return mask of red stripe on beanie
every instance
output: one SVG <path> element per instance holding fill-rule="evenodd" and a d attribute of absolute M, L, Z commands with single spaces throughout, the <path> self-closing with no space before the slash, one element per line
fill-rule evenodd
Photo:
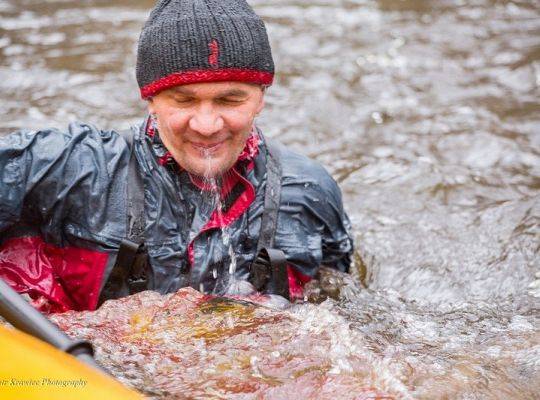
<path fill-rule="evenodd" d="M 159 79 L 147 85 L 140 89 L 142 99 L 146 99 L 157 94 L 161 91 L 173 87 L 187 84 L 209 82 L 234 81 L 258 84 L 263 85 L 271 85 L 273 81 L 273 74 L 269 72 L 245 69 L 230 68 L 228 69 L 202 70 L 196 70 L 174 73 Z"/>
<path fill-rule="evenodd" d="M 211 52 L 208 58 L 208 62 L 212 67 L 217 69 L 218 67 L 219 48 L 217 40 L 213 39 L 210 43 L 209 46 L 210 52 Z"/>

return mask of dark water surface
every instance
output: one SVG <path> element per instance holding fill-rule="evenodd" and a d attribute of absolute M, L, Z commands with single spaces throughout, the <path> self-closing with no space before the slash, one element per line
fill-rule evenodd
<path fill-rule="evenodd" d="M 540 399 L 540 23 L 539 1 L 328 0 L 324 1 L 260 0 L 251 2 L 267 22 L 277 67 L 277 78 L 267 97 L 267 108 L 258 122 L 266 133 L 325 164 L 341 185 L 357 242 L 356 269 L 367 290 L 348 292 L 340 302 L 328 301 L 319 307 L 321 322 L 330 315 L 340 318 L 342 329 L 332 331 L 338 351 L 362 352 L 364 358 L 377 360 L 377 382 L 386 382 L 383 389 L 404 398 L 435 399 Z M 0 135 L 19 128 L 62 127 L 76 119 L 119 130 L 139 121 L 145 111 L 133 76 L 137 35 L 152 3 L 148 1 L 48 1 L 0 0 Z M 315 320 L 312 307 L 297 306 L 296 317 Z M 351 349 L 342 333 L 351 331 L 363 346 Z"/>

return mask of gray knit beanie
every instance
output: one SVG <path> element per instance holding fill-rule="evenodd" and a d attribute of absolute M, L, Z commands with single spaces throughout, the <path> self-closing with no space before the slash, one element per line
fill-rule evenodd
<path fill-rule="evenodd" d="M 273 82 L 274 65 L 266 31 L 264 24 L 245 0 L 159 0 L 140 34 L 137 59 L 137 78 L 143 99 L 153 96 L 162 90 L 175 86 L 192 83 L 226 81 L 238 81 L 265 85 L 269 85 Z"/>

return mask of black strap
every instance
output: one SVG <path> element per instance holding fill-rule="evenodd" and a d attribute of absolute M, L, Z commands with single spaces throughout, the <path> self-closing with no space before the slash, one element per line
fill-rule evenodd
<path fill-rule="evenodd" d="M 283 251 L 274 248 L 274 242 L 277 226 L 279 206 L 281 199 L 281 185 L 282 171 L 280 159 L 280 151 L 278 145 L 274 143 L 270 140 L 266 139 L 266 169 L 267 173 L 266 182 L 263 214 L 261 222 L 261 226 L 257 248 L 257 255 L 255 260 L 252 264 L 250 272 L 250 280 L 257 290 L 280 295 L 289 299 L 289 292 L 287 268 L 285 255 Z"/>
<path fill-rule="evenodd" d="M 128 175 L 127 196 L 128 205 L 127 220 L 127 234 L 128 240 L 134 243 L 142 244 L 144 240 L 145 219 L 144 208 L 144 182 L 142 176 L 139 171 L 134 142 L 136 134 L 138 138 L 138 132 L 133 130 L 119 132 L 126 140 L 130 148 L 130 155 Z"/>
<path fill-rule="evenodd" d="M 289 300 L 289 290 L 287 268 L 287 261 L 284 252 L 278 249 L 262 248 L 259 252 L 256 259 L 251 266 L 250 277 L 250 281 L 257 291 L 281 295 Z"/>
<path fill-rule="evenodd" d="M 276 144 L 266 138 L 267 155 L 266 153 L 266 169 L 267 173 L 263 214 L 261 224 L 261 228 L 257 248 L 257 252 L 264 248 L 272 248 L 274 245 L 274 239 L 277 226 L 278 213 L 281 196 L 281 182 L 282 170 L 280 160 L 280 151 Z"/>
<path fill-rule="evenodd" d="M 133 129 L 118 132 L 126 141 L 130 150 L 130 156 L 128 168 L 126 191 L 127 208 L 126 221 L 126 238 L 121 242 L 115 263 L 103 288 L 100 298 L 100 303 L 108 299 L 121 297 L 148 289 L 148 269 L 147 254 L 144 245 L 144 230 L 145 226 L 144 203 L 144 184 L 143 179 L 138 169 L 138 165 L 134 143 L 138 136 L 138 132 Z"/>

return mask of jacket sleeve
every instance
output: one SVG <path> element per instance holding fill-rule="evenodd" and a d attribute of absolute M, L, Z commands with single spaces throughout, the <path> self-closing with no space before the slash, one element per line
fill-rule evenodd
<path fill-rule="evenodd" d="M 314 206 L 314 213 L 321 221 L 323 228 L 321 234 L 322 255 L 321 264 L 345 272 L 349 272 L 350 263 L 353 250 L 353 240 L 351 234 L 351 227 L 349 218 L 344 209 L 341 191 L 334 179 L 325 171 L 325 179 L 320 190 L 324 195 L 325 200 Z"/>
<path fill-rule="evenodd" d="M 286 252 L 289 263 L 305 276 L 313 277 L 321 265 L 348 272 L 353 250 L 353 242 L 350 232 L 350 224 L 349 219 L 343 208 L 341 192 L 336 182 L 320 164 L 300 156 L 288 156 L 284 168 L 283 185 L 276 244 Z"/>
<path fill-rule="evenodd" d="M 0 278 L 5 280 L 18 292 L 28 294 L 40 310 L 50 312 L 64 311 L 68 309 L 94 309 L 102 275 L 108 259 L 108 254 L 125 230 L 125 203 L 124 194 L 127 154 L 125 141 L 116 134 L 98 130 L 90 125 L 72 123 L 66 132 L 52 129 L 36 131 L 20 131 L 0 138 Z"/>
<path fill-rule="evenodd" d="M 21 222 L 27 222 L 34 226 L 39 226 L 42 234 L 52 241 L 60 240 L 59 228 L 69 220 L 82 222 L 85 227 L 93 227 L 94 231 L 103 231 L 110 223 L 123 220 L 120 211 L 110 216 L 112 207 L 120 209 L 122 191 L 121 166 L 126 163 L 126 146 L 124 140 L 111 132 L 98 130 L 91 125 L 72 123 L 66 131 L 51 129 L 36 131 L 19 131 L 4 137 L 0 137 L 0 233 Z M 104 216 L 98 221 L 94 215 Z"/>
<path fill-rule="evenodd" d="M 47 180 L 48 174 L 60 161 L 65 154 L 69 139 L 65 134 L 55 130 L 45 130 L 41 131 L 19 131 L 4 137 L 0 137 L 0 233 L 23 220 L 23 216 L 37 220 L 42 220 L 47 211 L 46 205 L 40 206 L 38 200 L 40 188 L 47 188 Z"/>

